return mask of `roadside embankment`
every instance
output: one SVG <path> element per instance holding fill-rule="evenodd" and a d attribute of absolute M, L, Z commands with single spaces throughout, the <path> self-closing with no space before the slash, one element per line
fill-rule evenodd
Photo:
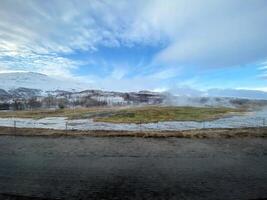
<path fill-rule="evenodd" d="M 84 136 L 107 137 L 152 137 L 159 138 L 166 137 L 189 138 L 237 138 L 252 137 L 256 137 L 267 138 L 267 127 L 247 128 L 233 128 L 211 129 L 201 129 L 178 131 L 121 131 L 93 130 L 89 131 L 71 130 L 58 130 L 52 129 L 30 128 L 18 128 L 4 127 L 0 127 L 0 136 L 6 135 L 19 136 L 57 136 L 55 137 L 62 136 Z"/>

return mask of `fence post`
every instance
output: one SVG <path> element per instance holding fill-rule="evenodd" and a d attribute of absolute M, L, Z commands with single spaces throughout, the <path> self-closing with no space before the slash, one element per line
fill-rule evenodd
<path fill-rule="evenodd" d="M 67 132 L 68 126 L 68 122 L 65 122 L 65 129 Z"/>
<path fill-rule="evenodd" d="M 265 118 L 263 118 L 263 126 L 265 126 Z"/>
<path fill-rule="evenodd" d="M 14 130 L 16 133 L 16 121 L 14 119 Z"/>

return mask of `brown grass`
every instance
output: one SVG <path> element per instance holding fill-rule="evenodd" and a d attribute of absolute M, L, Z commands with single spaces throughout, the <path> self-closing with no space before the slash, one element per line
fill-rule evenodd
<path fill-rule="evenodd" d="M 62 130 L 42 129 L 32 128 L 16 128 L 16 129 L 8 127 L 0 127 L 0 136 L 6 135 L 19 136 L 79 136 L 85 136 L 108 137 L 147 137 L 164 138 L 168 137 L 187 138 L 237 138 L 252 137 L 256 137 L 267 138 L 267 127 L 261 128 L 238 128 L 232 129 L 234 128 L 220 129 L 204 129 L 181 131 L 151 131 L 143 132 L 121 131 L 105 131 L 101 130 L 91 131 L 86 131 L 70 130 L 66 131 Z"/>
<path fill-rule="evenodd" d="M 29 118 L 38 119 L 48 117 L 66 117 L 70 119 L 73 119 L 84 118 L 92 114 L 98 113 L 107 112 L 114 110 L 114 108 L 110 107 L 93 107 L 89 108 L 77 108 L 73 109 L 69 108 L 65 109 L 57 109 L 53 110 L 45 109 L 32 110 L 22 111 L 4 111 L 0 112 L 0 117 L 3 118 L 8 118 L 12 117 L 21 118 Z"/>

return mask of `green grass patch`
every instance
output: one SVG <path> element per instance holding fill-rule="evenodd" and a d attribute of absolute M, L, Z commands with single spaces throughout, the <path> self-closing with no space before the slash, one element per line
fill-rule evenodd
<path fill-rule="evenodd" d="M 189 107 L 144 107 L 140 108 L 135 108 L 127 109 L 116 111 L 111 114 L 107 116 L 99 117 L 95 117 L 95 121 L 101 122 L 122 123 L 147 123 L 165 121 L 202 121 L 216 119 L 224 116 L 233 112 L 238 112 L 238 110 L 229 108 L 211 108 Z"/>

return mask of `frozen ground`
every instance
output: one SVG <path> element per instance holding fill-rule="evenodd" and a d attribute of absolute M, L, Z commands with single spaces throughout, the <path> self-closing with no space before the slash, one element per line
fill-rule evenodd
<path fill-rule="evenodd" d="M 267 126 L 267 109 L 255 112 L 251 112 L 245 115 L 239 116 L 235 116 L 224 118 L 219 119 L 211 121 L 200 122 L 188 121 L 175 121 L 154 123 L 140 124 L 118 124 L 99 122 L 95 122 L 91 119 L 69 120 L 63 117 L 54 117 L 39 119 L 37 120 L 33 119 L 11 118 L 0 118 L 0 126 L 11 127 L 15 126 L 19 128 L 41 128 L 58 129 L 62 130 L 66 129 L 71 130 L 110 130 L 133 131 L 138 131 L 161 130 L 187 130 L 205 128 L 233 128 L 254 127 L 258 127 Z"/>

